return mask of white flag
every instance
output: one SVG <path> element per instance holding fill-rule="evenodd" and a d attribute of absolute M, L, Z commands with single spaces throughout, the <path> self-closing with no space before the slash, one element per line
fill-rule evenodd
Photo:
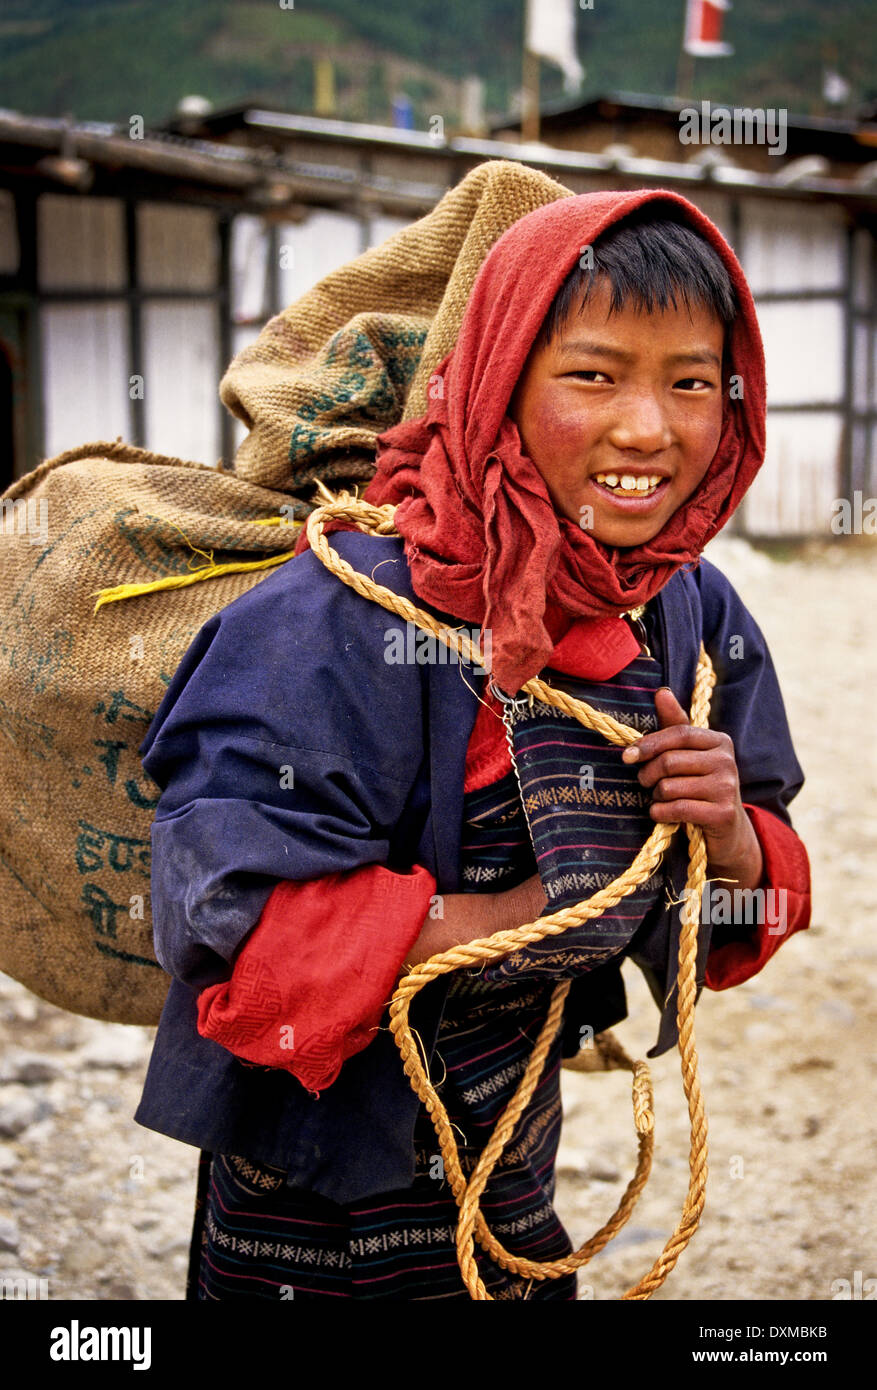
<path fill-rule="evenodd" d="M 525 47 L 530 51 L 556 64 L 563 71 L 565 90 L 572 92 L 578 90 L 584 76 L 584 70 L 577 56 L 575 36 L 575 0 L 526 0 Z"/>

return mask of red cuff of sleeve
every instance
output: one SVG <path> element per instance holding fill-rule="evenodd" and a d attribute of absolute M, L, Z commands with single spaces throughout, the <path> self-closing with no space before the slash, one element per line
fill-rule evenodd
<path fill-rule="evenodd" d="M 789 936 L 809 926 L 811 912 L 810 867 L 806 849 L 795 831 L 779 818 L 763 808 L 744 804 L 762 849 L 764 868 L 760 889 L 767 894 L 764 921 L 752 927 L 752 940 L 745 942 L 732 942 L 711 950 L 707 961 L 705 984 L 710 990 L 722 990 L 743 982 L 758 973 Z"/>
<path fill-rule="evenodd" d="M 334 1082 L 344 1061 L 372 1041 L 406 955 L 419 935 L 437 884 L 425 867 L 415 866 L 410 874 L 398 874 L 378 865 L 307 881 L 282 881 L 276 886 L 236 959 L 230 979 L 202 990 L 198 997 L 198 1032 L 250 1062 L 291 1072 L 309 1091 L 320 1091 Z"/>

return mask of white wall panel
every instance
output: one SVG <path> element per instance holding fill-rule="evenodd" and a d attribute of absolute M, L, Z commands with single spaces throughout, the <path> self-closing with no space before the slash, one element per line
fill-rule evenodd
<path fill-rule="evenodd" d="M 120 289 L 125 288 L 127 277 L 123 204 L 118 200 L 93 197 L 89 198 L 44 194 L 37 199 L 38 277 L 40 289 Z"/>
<path fill-rule="evenodd" d="M 236 323 L 264 317 L 272 311 L 266 299 L 269 240 L 268 230 L 263 219 L 245 213 L 234 218 L 231 229 L 230 261 L 231 265 L 231 294 L 232 316 Z"/>
<path fill-rule="evenodd" d="M 868 351 L 872 330 L 867 322 L 858 319 L 853 325 L 853 404 L 856 409 L 865 409 L 869 406 Z"/>
<path fill-rule="evenodd" d="M 859 229 L 854 233 L 853 248 L 853 295 L 856 308 L 865 309 L 870 308 L 872 287 L 872 261 L 874 242 L 874 236 L 866 229 Z"/>
<path fill-rule="evenodd" d="M 127 343 L 127 317 L 124 305 L 113 303 L 93 305 L 45 305 L 40 312 L 42 349 L 44 417 L 44 450 L 51 456 L 85 442 L 130 437 L 129 369 Z"/>
<path fill-rule="evenodd" d="M 219 266 L 219 250 L 215 215 L 207 209 L 156 203 L 140 203 L 137 210 L 138 244 L 138 274 L 141 286 L 146 289 L 210 290 L 216 286 Z"/>
<path fill-rule="evenodd" d="M 769 404 L 800 404 L 840 402 L 843 392 L 844 368 L 844 311 L 841 302 L 819 301 L 757 304 L 757 314 L 764 340 Z"/>
<path fill-rule="evenodd" d="M 220 454 L 217 346 L 218 327 L 215 307 L 198 301 L 186 300 L 172 303 L 146 303 L 143 310 L 144 366 L 144 401 L 147 447 L 153 450 L 215 465 Z"/>
<path fill-rule="evenodd" d="M 842 211 L 834 205 L 813 205 L 744 199 L 741 208 L 741 246 L 739 255 L 753 293 L 810 289 L 843 289 L 845 281 L 845 232 Z"/>
<path fill-rule="evenodd" d="M 300 224 L 282 224 L 278 231 L 279 254 L 278 280 L 279 308 L 287 307 L 330 272 L 361 254 L 361 225 L 358 219 L 350 215 L 327 211 L 315 211 Z"/>
<path fill-rule="evenodd" d="M 744 531 L 752 536 L 829 534 L 833 500 L 840 495 L 840 456 L 842 437 L 842 418 L 840 412 L 768 414 L 766 457 L 760 471 L 746 495 L 742 506 Z"/>
<path fill-rule="evenodd" d="M 865 423 L 859 421 L 853 423 L 851 430 L 850 460 L 852 485 L 852 489 L 867 487 L 868 474 L 869 428 Z"/>

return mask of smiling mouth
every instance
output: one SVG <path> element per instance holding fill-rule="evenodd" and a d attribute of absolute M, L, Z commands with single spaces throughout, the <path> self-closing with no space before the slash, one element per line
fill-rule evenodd
<path fill-rule="evenodd" d="M 663 474 L 637 474 L 608 472 L 593 474 L 593 479 L 605 491 L 620 498 L 640 499 L 653 496 L 668 479 Z"/>

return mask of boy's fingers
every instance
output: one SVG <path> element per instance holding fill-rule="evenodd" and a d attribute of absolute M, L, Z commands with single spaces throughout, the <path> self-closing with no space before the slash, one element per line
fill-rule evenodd
<path fill-rule="evenodd" d="M 637 770 L 637 778 L 643 787 L 654 787 L 659 781 L 684 777 L 701 778 L 723 773 L 724 763 L 720 749 L 714 746 L 702 748 L 692 746 L 687 748 L 674 747 L 647 758 L 640 759 L 644 765 Z"/>
<path fill-rule="evenodd" d="M 708 728 L 697 728 L 688 722 L 688 716 L 669 687 L 662 685 L 655 695 L 655 708 L 659 725 L 655 734 L 645 734 L 639 741 L 627 746 L 621 756 L 625 763 L 642 762 L 672 748 L 712 748 L 716 743 L 716 733 Z"/>
<path fill-rule="evenodd" d="M 720 810 L 713 803 L 691 799 L 689 800 L 677 800 L 667 803 L 653 802 L 649 809 L 650 817 L 657 822 L 666 823 L 687 823 L 698 825 L 706 831 L 723 829 L 725 818 Z"/>
<path fill-rule="evenodd" d="M 681 706 L 672 691 L 669 687 L 662 687 L 656 692 L 655 701 L 655 706 L 660 728 L 664 728 L 680 724 L 690 724 L 689 715 Z"/>
<path fill-rule="evenodd" d="M 723 736 L 717 731 L 686 724 L 682 725 L 674 724 L 646 735 L 623 750 L 622 757 L 625 762 L 645 761 L 667 751 L 675 749 L 708 749 L 720 746 Z"/>

